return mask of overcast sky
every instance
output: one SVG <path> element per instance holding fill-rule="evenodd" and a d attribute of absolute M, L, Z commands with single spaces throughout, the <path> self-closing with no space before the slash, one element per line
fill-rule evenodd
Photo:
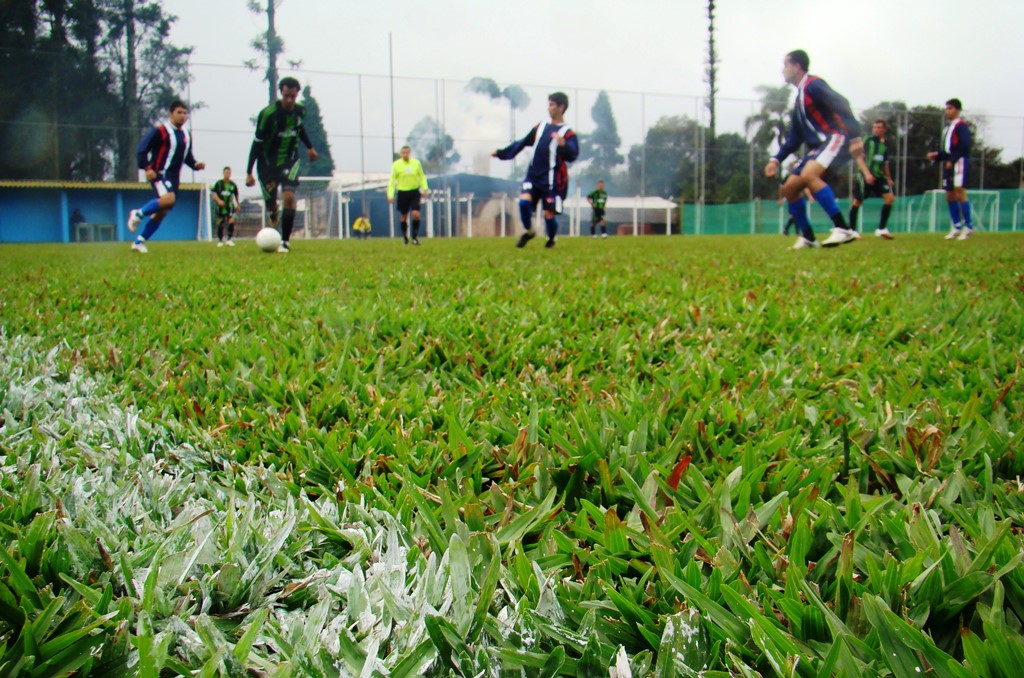
<path fill-rule="evenodd" d="M 568 121 L 584 133 L 594 126 L 588 113 L 598 90 L 609 90 L 625 149 L 642 138 L 644 129 L 665 115 L 697 115 L 695 98 L 707 92 L 703 77 L 707 33 L 706 0 L 516 0 L 388 0 L 373 2 L 346 0 L 280 0 L 277 27 L 287 46 L 281 71 L 310 84 L 322 110 L 339 170 L 377 172 L 390 165 L 391 136 L 388 35 L 393 37 L 396 145 L 401 145 L 414 124 L 425 116 L 443 119 L 463 158 L 460 169 L 480 169 L 486 151 L 511 140 L 509 106 L 464 92 L 464 82 L 477 75 L 525 87 L 533 100 L 514 124 L 520 137 L 543 114 L 547 92 L 563 88 L 571 97 Z M 1024 24 L 1024 0 L 869 0 L 862 2 L 823 0 L 719 0 L 716 21 L 719 73 L 719 131 L 741 131 L 760 84 L 781 85 L 781 61 L 787 51 L 801 47 L 811 55 L 811 72 L 827 79 L 857 110 L 887 100 L 939 105 L 953 95 L 963 100 L 966 116 L 985 116 L 983 134 L 1010 159 L 1024 154 L 1024 92 L 1019 42 Z M 191 98 L 207 106 L 193 113 L 197 155 L 215 167 L 231 163 L 241 175 L 251 138 L 252 118 L 266 100 L 266 85 L 239 65 L 255 55 L 249 43 L 267 24 L 246 10 L 246 0 L 175 0 L 164 4 L 178 19 L 171 36 L 176 45 L 193 45 Z M 289 69 L 287 60 L 302 60 L 301 69 Z"/>

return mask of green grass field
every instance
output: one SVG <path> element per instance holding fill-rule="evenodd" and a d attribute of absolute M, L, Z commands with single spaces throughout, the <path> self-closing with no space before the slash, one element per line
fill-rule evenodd
<path fill-rule="evenodd" d="M 1018 676 L 1024 663 L 1024 390 L 1024 237 L 981 233 L 969 242 L 944 242 L 940 235 L 865 240 L 836 250 L 790 252 L 782 236 L 563 239 L 553 251 L 492 240 L 429 241 L 417 249 L 390 242 L 296 242 L 290 256 L 264 255 L 249 241 L 233 249 L 154 241 L 147 256 L 129 254 L 128 245 L 0 246 L 0 530 L 0 675 L 153 676 L 513 676 Z"/>

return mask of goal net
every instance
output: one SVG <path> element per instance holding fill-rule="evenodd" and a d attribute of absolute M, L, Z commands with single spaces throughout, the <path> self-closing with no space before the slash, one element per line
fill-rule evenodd
<path fill-rule="evenodd" d="M 332 177 L 300 177 L 296 196 L 297 200 L 294 232 L 297 238 L 341 238 L 346 236 L 345 226 L 348 222 L 347 215 L 347 201 L 343 199 L 341 191 L 331 186 Z"/>
<path fill-rule="evenodd" d="M 930 190 L 925 193 L 908 220 L 910 232 L 943 232 L 951 227 L 946 198 L 946 192 L 942 190 Z M 998 230 L 1000 203 L 1000 195 L 999 191 L 973 190 L 968 189 L 967 193 L 971 206 L 974 225 L 977 230 Z"/>

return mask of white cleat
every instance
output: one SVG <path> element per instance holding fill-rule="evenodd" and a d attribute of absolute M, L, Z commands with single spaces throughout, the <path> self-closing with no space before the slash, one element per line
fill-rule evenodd
<path fill-rule="evenodd" d="M 890 233 L 888 229 L 876 229 L 875 236 L 881 238 L 888 240 L 894 239 L 894 236 Z"/>
<path fill-rule="evenodd" d="M 850 230 L 834 227 L 828 237 L 822 242 L 822 246 L 827 248 L 834 247 L 851 242 L 857 238 L 854 234 L 855 232 Z"/>
<path fill-rule="evenodd" d="M 607 233 L 603 233 L 601 237 L 604 238 L 608 238 L 608 234 Z"/>
<path fill-rule="evenodd" d="M 816 248 L 820 247 L 820 243 L 816 241 L 808 240 L 802 236 L 798 236 L 796 242 L 790 249 L 796 250 L 808 248 Z"/>
<path fill-rule="evenodd" d="M 862 236 L 860 232 L 852 229 L 850 229 L 850 233 L 852 234 L 851 242 L 853 240 L 858 240 L 862 238 Z"/>
<path fill-rule="evenodd" d="M 966 240 L 974 234 L 974 229 L 970 227 L 963 227 L 960 231 L 958 238 L 960 240 Z"/>
<path fill-rule="evenodd" d="M 954 240 L 959 238 L 961 229 L 958 227 L 952 229 L 943 239 L 950 240 Z"/>
<path fill-rule="evenodd" d="M 224 246 L 225 244 L 224 242 L 219 240 L 217 244 L 217 247 L 220 248 Z"/>
<path fill-rule="evenodd" d="M 287 242 L 282 241 L 277 250 L 277 253 L 283 253 L 287 254 L 291 251 Z"/>
<path fill-rule="evenodd" d="M 134 242 L 131 247 L 131 251 L 133 251 L 144 254 L 148 253 L 148 250 L 146 246 L 143 242 Z"/>
<path fill-rule="evenodd" d="M 135 233 L 142 219 L 142 215 L 136 210 L 130 210 L 129 217 L 127 223 L 127 228 L 130 232 Z"/>
<path fill-rule="evenodd" d="M 235 244 L 232 239 L 227 239 L 229 240 L 225 241 L 225 245 L 229 247 L 233 247 L 236 245 Z"/>

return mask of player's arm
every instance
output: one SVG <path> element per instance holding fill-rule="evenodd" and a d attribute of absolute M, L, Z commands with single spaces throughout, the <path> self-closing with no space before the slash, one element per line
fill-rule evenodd
<path fill-rule="evenodd" d="M 239 193 L 237 185 L 232 185 L 232 193 L 231 200 L 233 200 L 234 206 L 234 211 L 240 211 L 240 204 Z"/>
<path fill-rule="evenodd" d="M 223 185 L 222 180 L 218 180 L 213 186 L 211 190 L 211 196 L 214 202 L 220 207 L 224 207 L 224 202 L 221 198 L 219 194 L 222 189 L 223 191 Z"/>
<path fill-rule="evenodd" d="M 764 171 L 766 177 L 771 178 L 775 177 L 778 173 L 782 161 L 794 153 L 800 147 L 802 140 L 799 124 L 795 110 L 791 114 L 791 118 L 788 130 L 786 136 L 781 145 L 779 150 L 774 156 L 769 159 Z"/>
<path fill-rule="evenodd" d="M 205 162 L 197 162 L 192 152 L 191 145 L 184 159 L 184 162 L 186 165 L 194 170 L 201 170 L 205 169 Z"/>
<path fill-rule="evenodd" d="M 307 149 L 307 152 L 310 162 L 315 162 L 318 156 L 317 152 L 314 148 L 312 143 L 308 136 L 304 126 L 300 124 L 298 131 L 298 136 Z"/>
<path fill-rule="evenodd" d="M 423 195 L 427 195 L 429 192 L 429 188 L 427 178 L 422 166 L 422 164 L 417 161 L 419 166 L 418 171 L 420 179 L 420 191 Z"/>
<path fill-rule="evenodd" d="M 496 157 L 502 160 L 508 160 L 512 159 L 525 148 L 529 146 L 533 146 L 536 141 L 536 136 L 538 132 L 539 125 L 533 127 L 529 133 L 522 139 L 513 143 L 506 147 L 492 152 L 492 157 Z"/>
<path fill-rule="evenodd" d="M 260 113 L 257 119 L 255 134 L 252 142 L 246 168 L 246 185 L 251 187 L 256 184 L 252 173 L 258 158 L 263 155 L 267 121 L 270 117 L 267 113 L 267 109 L 263 109 Z"/>
<path fill-rule="evenodd" d="M 400 174 L 400 168 L 397 160 L 392 164 L 391 173 L 387 189 L 387 198 L 389 203 L 394 201 L 395 193 Z"/>
<path fill-rule="evenodd" d="M 959 122 L 953 131 L 953 140 L 948 159 L 952 164 L 969 155 L 972 143 L 971 133 L 968 125 L 964 122 Z"/>
<path fill-rule="evenodd" d="M 575 161 L 579 154 L 579 147 L 578 138 L 574 131 L 569 129 L 565 135 L 559 137 L 558 142 L 559 147 L 558 152 L 567 162 L 571 162 Z"/>
<path fill-rule="evenodd" d="M 139 169 L 146 172 L 147 181 L 152 181 L 156 179 L 156 174 L 155 170 L 152 166 L 152 158 L 155 158 L 159 148 L 160 142 L 160 128 L 153 126 L 140 142 L 137 148 L 137 164 Z"/>

